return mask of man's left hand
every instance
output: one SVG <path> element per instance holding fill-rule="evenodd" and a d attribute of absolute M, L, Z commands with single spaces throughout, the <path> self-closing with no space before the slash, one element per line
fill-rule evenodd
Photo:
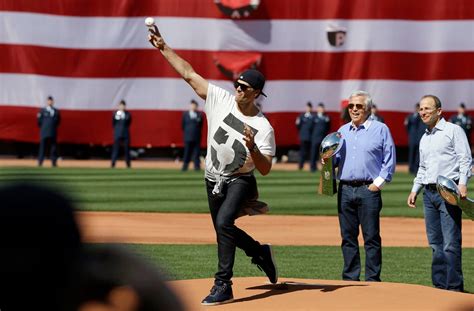
<path fill-rule="evenodd" d="M 374 184 L 373 183 L 369 185 L 368 188 L 370 191 L 375 192 L 381 191 L 380 190 L 380 188 L 379 188 Z"/>
<path fill-rule="evenodd" d="M 460 185 L 462 184 L 458 185 L 458 188 L 460 193 L 460 197 L 463 199 L 467 197 L 467 186 L 465 185 Z"/>

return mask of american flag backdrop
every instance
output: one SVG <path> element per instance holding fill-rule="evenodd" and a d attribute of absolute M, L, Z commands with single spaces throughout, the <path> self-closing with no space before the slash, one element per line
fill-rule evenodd
<path fill-rule="evenodd" d="M 333 131 L 339 126 L 340 103 L 354 90 L 363 89 L 369 91 L 391 130 L 397 145 L 405 145 L 407 141 L 403 120 L 423 94 L 434 94 L 440 96 L 445 111 L 454 112 L 461 101 L 471 110 L 474 103 L 474 0 L 261 0 L 258 8 L 247 17 L 232 18 L 222 12 L 214 0 L 1 0 L 0 5 L 0 140 L 37 141 L 36 113 L 49 95 L 53 96 L 62 115 L 59 137 L 60 142 L 107 145 L 112 142 L 111 114 L 120 100 L 124 99 L 133 116 L 131 143 L 135 146 L 167 147 L 173 144 L 182 145 L 181 114 L 188 106 L 190 100 L 197 97 L 192 90 L 169 66 L 159 52 L 149 45 L 144 20 L 146 16 L 153 16 L 167 43 L 192 64 L 196 71 L 213 83 L 233 91 L 231 80 L 215 65 L 222 60 L 228 63 L 248 58 L 256 61 L 267 78 L 265 90 L 269 97 L 261 101 L 265 113 L 274 127 L 278 147 L 298 144 L 294 119 L 308 101 L 324 102 L 333 120 Z M 344 36 L 335 43 L 328 40 L 333 29 L 344 29 Z"/>

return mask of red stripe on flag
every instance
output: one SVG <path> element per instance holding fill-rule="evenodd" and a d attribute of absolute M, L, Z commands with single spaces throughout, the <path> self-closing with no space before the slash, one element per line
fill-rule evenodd
<path fill-rule="evenodd" d="M 251 15 L 251 19 L 379 19 L 412 20 L 449 20 L 474 19 L 474 0 L 439 0 L 435 2 L 428 0 L 415 1 L 411 0 L 317 0 L 273 0 L 271 1 L 262 1 L 258 9 Z M 94 16 L 112 17 L 141 16 L 161 16 L 215 18 L 230 18 L 221 13 L 213 1 L 192 0 L 140 1 L 138 5 L 136 0 L 79 0 L 61 1 L 55 0 L 7 0 L 2 2 L 1 11 L 8 11 L 27 12 L 74 16 Z"/>
<path fill-rule="evenodd" d="M 135 110 L 131 111 L 132 115 L 131 134 L 131 144 L 135 147 L 143 147 L 148 145 L 152 147 L 170 147 L 170 144 L 183 145 L 181 123 L 182 111 Z M 61 121 L 58 131 L 58 143 L 69 143 L 103 145 L 109 145 L 113 143 L 112 111 L 65 110 L 61 109 Z M 0 140 L 14 140 L 28 142 L 39 142 L 39 130 L 36 119 L 38 108 L 7 106 L 0 106 Z M 206 138 L 206 130 L 203 130 L 203 145 Z"/>
<path fill-rule="evenodd" d="M 131 140 L 132 146 L 137 147 L 149 146 L 154 147 L 169 147 L 174 144 L 179 147 L 183 146 L 181 123 L 182 111 L 150 110 L 132 110 Z M 106 146 L 112 144 L 113 137 L 112 122 L 112 111 L 91 111 L 61 110 L 61 122 L 58 132 L 58 142 L 63 143 L 94 144 Z M 39 131 L 36 121 L 36 114 L 39 110 L 38 108 L 7 106 L 0 106 L 0 140 L 8 140 L 30 142 L 39 142 Z M 281 147 L 297 146 L 298 142 L 298 136 L 294 121 L 299 113 L 290 112 L 265 113 L 274 128 L 277 144 Z M 385 119 L 397 146 L 407 146 L 407 134 L 402 122 L 409 113 L 389 111 L 381 111 L 381 114 Z M 342 124 L 340 120 L 340 114 L 336 112 L 328 112 L 331 119 L 331 131 L 336 131 Z M 207 131 L 204 125 L 201 145 L 205 148 Z M 454 112 L 444 112 L 445 117 L 449 118 Z"/>
<path fill-rule="evenodd" d="M 417 81 L 474 79 L 474 52 L 413 53 L 403 52 L 354 52 L 338 53 L 316 52 L 264 52 L 260 69 L 264 72 L 268 80 L 325 80 L 370 79 L 404 80 Z M 133 50 L 91 50 L 67 49 L 20 45 L 0 45 L 0 64 L 1 72 L 8 73 L 34 74 L 64 77 L 89 78 L 145 77 L 150 78 L 160 78 L 179 77 L 169 64 L 154 50 L 137 49 Z M 208 79 L 219 80 L 227 79 L 218 69 L 214 63 L 214 52 L 182 50 L 177 52 L 192 64 L 197 72 Z M 218 52 L 222 54 L 239 52 Z"/>

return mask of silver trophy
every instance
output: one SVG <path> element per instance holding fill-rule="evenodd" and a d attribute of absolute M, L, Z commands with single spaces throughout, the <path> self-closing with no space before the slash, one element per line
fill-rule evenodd
<path fill-rule="evenodd" d="M 470 219 L 474 220 L 474 200 L 467 198 L 461 198 L 457 184 L 452 180 L 440 175 L 437 179 L 437 189 L 442 198 L 449 204 L 459 206 Z"/>
<path fill-rule="evenodd" d="M 342 141 L 342 135 L 338 132 L 334 132 L 329 134 L 325 137 L 321 143 L 320 148 L 320 157 L 325 160 L 325 162 L 322 167 L 318 193 L 331 196 L 336 192 L 336 181 L 334 177 L 334 170 L 332 160 L 331 158 L 339 151 L 342 146 L 341 139 Z"/>

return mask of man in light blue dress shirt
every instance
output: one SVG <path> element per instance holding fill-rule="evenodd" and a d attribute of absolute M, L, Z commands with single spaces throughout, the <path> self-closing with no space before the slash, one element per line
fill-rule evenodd
<path fill-rule="evenodd" d="M 462 210 L 457 206 L 450 205 L 443 200 L 436 189 L 436 181 L 439 174 L 457 182 L 461 197 L 467 197 L 467 182 L 471 175 L 471 151 L 465 134 L 462 128 L 457 125 L 447 122 L 442 116 L 441 100 L 433 95 L 426 95 L 421 99 L 419 115 L 428 128 L 420 141 L 420 165 L 411 191 L 407 200 L 408 207 L 415 208 L 417 194 L 424 188 L 423 200 L 426 229 L 428 241 L 433 251 L 432 256 L 432 281 L 434 286 L 438 288 L 457 291 L 464 291 L 461 256 L 462 244 Z"/>
<path fill-rule="evenodd" d="M 344 280 L 359 280 L 361 268 L 358 239 L 360 224 L 362 231 L 366 255 L 365 276 L 365 281 L 380 281 L 382 262 L 382 257 L 380 229 L 380 213 L 382 206 L 381 190 L 385 183 L 391 181 L 395 169 L 396 159 L 394 142 L 387 126 L 379 121 L 369 119 L 372 102 L 370 94 L 364 91 L 357 91 L 350 95 L 348 109 L 352 121 L 344 125 L 338 130 L 341 134 L 343 139 L 343 146 L 334 159 L 335 165 L 339 167 L 338 174 L 339 183 L 338 192 L 338 212 L 342 242 L 342 251 L 344 259 L 344 266 L 342 276 Z"/>

